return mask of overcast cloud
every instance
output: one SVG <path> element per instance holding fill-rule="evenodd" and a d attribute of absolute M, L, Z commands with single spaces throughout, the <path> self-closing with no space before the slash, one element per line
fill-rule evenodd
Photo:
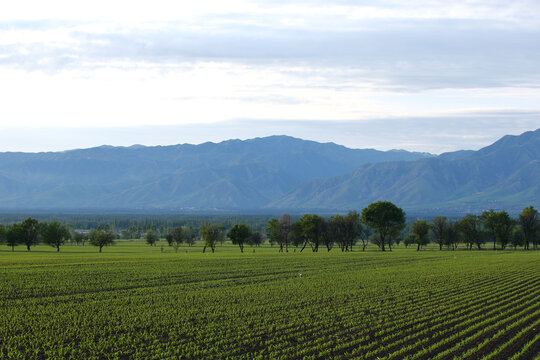
<path fill-rule="evenodd" d="M 106 144 L 117 145 L 217 141 L 230 137 L 247 138 L 277 133 L 323 141 L 331 141 L 353 147 L 398 148 L 436 153 L 463 148 L 477 148 L 507 133 L 515 133 L 540 128 L 540 4 L 536 1 L 377 1 L 203 1 L 188 6 L 172 1 L 124 1 L 78 4 L 68 1 L 21 1 L 0 7 L 0 126 L 1 150 L 51 150 Z"/>

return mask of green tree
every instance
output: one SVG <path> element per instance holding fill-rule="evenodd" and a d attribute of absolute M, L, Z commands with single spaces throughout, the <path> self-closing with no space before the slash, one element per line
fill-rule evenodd
<path fill-rule="evenodd" d="M 333 236 L 335 240 L 343 252 L 351 251 L 358 238 L 362 236 L 363 227 L 360 220 L 360 215 L 355 211 L 351 211 L 345 216 L 337 214 L 339 215 L 332 216 L 331 220 Z M 361 238 L 364 244 L 363 249 L 364 250 L 366 245 L 363 241 L 367 242 L 370 234 L 365 233 L 366 238 Z"/>
<path fill-rule="evenodd" d="M 417 244 L 417 238 L 415 234 L 410 233 L 410 234 L 406 236 L 404 240 L 404 244 L 406 248 L 410 245 Z"/>
<path fill-rule="evenodd" d="M 417 251 L 419 251 L 423 245 L 424 246 L 425 246 L 429 244 L 429 231 L 430 227 L 425 220 L 418 220 L 412 225 L 411 229 L 411 233 L 413 233 L 414 234 L 417 245 Z"/>
<path fill-rule="evenodd" d="M 353 247 L 356 243 L 358 239 L 362 234 L 363 228 L 360 218 L 360 214 L 355 211 L 349 211 L 345 218 L 347 225 L 346 239 L 347 245 L 350 251 L 352 251 Z"/>
<path fill-rule="evenodd" d="M 509 214 L 505 211 L 496 212 L 493 210 L 483 212 L 482 217 L 485 228 L 490 237 L 494 244 L 493 247 L 494 251 L 496 249 L 496 245 L 498 242 L 503 250 L 510 240 L 512 235 L 512 231 L 515 224 L 514 220 L 510 218 Z"/>
<path fill-rule="evenodd" d="M 12 251 L 14 251 L 14 247 L 20 244 L 21 240 L 24 236 L 24 228 L 23 228 L 21 223 L 15 223 L 11 225 L 6 229 L 6 231 L 5 240 L 6 244 L 12 248 Z"/>
<path fill-rule="evenodd" d="M 281 234 L 281 229 L 279 221 L 277 218 L 273 218 L 268 221 L 268 223 L 266 227 L 266 234 L 268 238 L 271 245 L 276 244 L 280 246 L 279 252 L 283 252 L 284 242 L 282 241 Z"/>
<path fill-rule="evenodd" d="M 524 238 L 524 247 L 527 251 L 531 243 L 536 246 L 540 232 L 540 222 L 538 212 L 533 206 L 530 206 L 523 209 L 523 210 L 519 215 L 519 223 L 520 223 Z"/>
<path fill-rule="evenodd" d="M 302 245 L 300 252 L 302 252 L 308 244 L 311 246 L 313 252 L 317 252 L 320 244 L 322 240 L 322 219 L 319 215 L 313 214 L 303 214 L 293 225 L 293 230 L 297 245 Z"/>
<path fill-rule="evenodd" d="M 332 216 L 330 221 L 332 234 L 334 238 L 334 240 L 338 245 L 342 251 L 348 251 L 348 243 L 347 238 L 348 226 L 347 219 L 342 215 L 339 214 Z"/>
<path fill-rule="evenodd" d="M 461 219 L 457 224 L 457 227 L 467 247 L 467 249 L 472 250 L 474 244 L 480 250 L 483 243 L 485 243 L 485 235 L 481 228 L 482 224 L 482 219 L 478 215 L 468 214 Z"/>
<path fill-rule="evenodd" d="M 444 242 L 447 247 L 452 249 L 453 250 L 457 249 L 457 248 L 459 244 L 460 240 L 458 232 L 458 227 L 456 222 L 454 221 L 449 221 L 446 226 L 444 237 Z"/>
<path fill-rule="evenodd" d="M 264 239 L 262 233 L 259 231 L 254 231 L 256 232 L 252 232 L 250 237 L 249 238 L 247 243 L 251 246 L 255 246 L 259 247 L 262 243 L 263 244 Z"/>
<path fill-rule="evenodd" d="M 524 246 L 525 241 L 525 237 L 521 226 L 517 226 L 513 228 L 512 236 L 510 241 L 510 245 L 514 248 L 514 250 L 519 246 Z"/>
<path fill-rule="evenodd" d="M 500 212 L 496 213 L 496 227 L 495 225 L 496 233 L 496 241 L 500 244 L 503 251 L 511 240 L 514 226 L 515 226 L 515 222 L 509 215 L 505 210 Z"/>
<path fill-rule="evenodd" d="M 56 221 L 50 222 L 52 223 L 47 224 L 43 231 L 43 239 L 45 243 L 51 246 L 56 248 L 58 253 L 60 250 L 60 246 L 62 246 L 66 241 L 70 239 L 70 233 L 67 227 L 61 224 Z"/>
<path fill-rule="evenodd" d="M 190 226 L 184 228 L 184 239 L 185 243 L 189 245 L 190 247 L 195 244 L 196 238 L 197 238 L 197 234 L 195 230 Z"/>
<path fill-rule="evenodd" d="M 145 236 L 145 239 L 148 245 L 149 244 L 151 246 L 156 246 L 156 245 L 159 240 L 159 236 L 155 230 L 148 230 Z"/>
<path fill-rule="evenodd" d="M 333 221 L 327 221 L 324 219 L 322 219 L 321 230 L 321 234 L 322 244 L 324 244 L 327 249 L 328 252 L 332 249 L 335 243 L 336 233 L 335 235 L 336 230 L 335 225 L 331 222 Z"/>
<path fill-rule="evenodd" d="M 185 236 L 186 234 L 183 227 L 174 227 L 166 236 L 166 241 L 168 242 L 169 246 L 173 246 L 175 250 L 175 252 L 177 252 L 180 245 L 185 241 Z"/>
<path fill-rule="evenodd" d="M 88 236 L 91 245 L 99 247 L 99 251 L 101 254 L 103 246 L 113 245 L 116 237 L 111 230 L 92 230 Z"/>
<path fill-rule="evenodd" d="M 0 244 L 4 244 L 4 243 L 6 240 L 6 228 L 2 225 L 0 225 Z"/>
<path fill-rule="evenodd" d="M 496 250 L 496 244 L 497 232 L 496 228 L 497 224 L 497 213 L 492 209 L 488 211 L 484 211 L 481 216 L 483 223 L 483 225 L 489 238 L 493 241 L 493 250 Z"/>
<path fill-rule="evenodd" d="M 243 254 L 244 245 L 248 240 L 252 234 L 251 230 L 247 225 L 243 224 L 234 224 L 231 228 L 227 233 L 227 237 L 231 240 L 233 244 L 238 245 Z"/>
<path fill-rule="evenodd" d="M 211 251 L 214 252 L 216 244 L 224 238 L 224 227 L 221 225 L 213 224 L 208 222 L 204 222 L 201 226 L 199 232 L 202 237 L 204 242 L 203 253 L 205 253 L 207 247 L 210 247 Z"/>
<path fill-rule="evenodd" d="M 386 201 L 379 201 L 371 204 L 363 209 L 361 217 L 363 223 L 376 230 L 380 239 L 380 246 L 383 252 L 385 249 L 385 243 L 391 240 L 392 234 L 395 234 L 397 230 L 401 231 L 405 226 L 405 214 L 402 209 L 390 202 Z"/>
<path fill-rule="evenodd" d="M 266 229 L 266 233 L 269 240 L 271 244 L 275 243 L 279 245 L 279 252 L 288 252 L 288 247 L 290 243 L 290 235 L 292 226 L 291 223 L 291 219 L 289 214 L 284 213 L 279 220 L 275 218 L 269 220 Z"/>
<path fill-rule="evenodd" d="M 431 230 L 433 234 L 433 241 L 439 245 L 439 249 L 442 250 L 442 248 L 446 241 L 447 227 L 448 225 L 447 218 L 443 216 L 437 216 L 437 217 L 433 219 L 433 221 L 431 225 Z"/>
<path fill-rule="evenodd" d="M 29 217 L 22 222 L 21 225 L 23 229 L 23 236 L 21 242 L 26 245 L 28 251 L 31 251 L 31 246 L 36 245 L 39 243 L 40 228 L 39 223 L 37 220 Z"/>

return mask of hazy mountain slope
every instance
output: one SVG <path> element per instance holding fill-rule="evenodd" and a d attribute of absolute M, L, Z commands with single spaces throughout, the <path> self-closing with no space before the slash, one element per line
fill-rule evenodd
<path fill-rule="evenodd" d="M 249 209 L 258 208 L 279 197 L 302 183 L 313 179 L 347 173 L 362 164 L 375 162 L 413 160 L 431 156 L 427 154 L 393 151 L 383 152 L 370 149 L 351 149 L 331 143 L 324 144 L 285 136 L 273 136 L 242 141 L 236 140 L 195 145 L 113 147 L 109 146 L 61 152 L 35 153 L 0 153 L 0 209 L 77 209 L 92 208 L 115 209 L 178 209 L 182 208 L 205 209 Z"/>
<path fill-rule="evenodd" d="M 436 158 L 423 159 L 412 162 L 395 162 L 364 165 L 347 174 L 331 178 L 314 180 L 300 186 L 281 198 L 270 203 L 268 207 L 296 209 L 343 209 L 360 208 L 373 201 L 384 199 L 392 201 L 409 208 L 432 207 L 445 207 L 480 208 L 510 206 L 520 207 L 530 204 L 540 204 L 539 182 L 540 176 L 540 129 L 517 136 L 506 136 L 489 146 L 475 152 L 461 152 L 444 154 Z"/>

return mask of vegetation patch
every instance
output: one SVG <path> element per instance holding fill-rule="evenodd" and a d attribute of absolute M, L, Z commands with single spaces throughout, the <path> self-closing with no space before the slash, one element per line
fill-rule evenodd
<path fill-rule="evenodd" d="M 216 243 L 216 253 L 202 251 L 203 243 L 164 248 L 149 246 L 143 240 L 117 240 L 116 245 L 101 254 L 92 246 L 63 245 L 61 252 L 47 245 L 34 245 L 30 253 L 21 247 L 14 252 L 7 246 L 0 251 L 0 357 L 5 359 L 86 358 L 90 359 L 171 358 L 194 359 L 329 359 L 451 359 L 456 358 L 533 359 L 540 354 L 539 332 L 540 326 L 540 253 L 536 251 L 511 250 L 501 251 L 438 251 L 438 244 L 426 245 L 420 253 L 413 247 L 394 246 L 392 252 L 383 252 L 369 244 L 365 250 L 318 252 L 278 251 L 280 245 L 246 246 L 241 254 L 237 245 Z"/>

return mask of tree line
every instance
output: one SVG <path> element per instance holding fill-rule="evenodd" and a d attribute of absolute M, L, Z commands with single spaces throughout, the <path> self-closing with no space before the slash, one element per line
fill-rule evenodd
<path fill-rule="evenodd" d="M 536 249 L 540 244 L 540 222 L 537 210 L 530 206 L 524 209 L 515 220 L 507 212 L 490 210 L 478 215 L 468 214 L 458 221 L 452 221 L 443 216 L 438 216 L 431 221 L 417 220 L 408 227 L 404 211 L 389 201 L 378 201 L 367 206 L 361 212 L 351 211 L 345 215 L 338 214 L 327 218 L 314 214 L 304 214 L 293 222 L 289 214 L 284 214 L 278 218 L 271 218 L 266 225 L 265 233 L 252 230 L 251 226 L 241 223 L 232 224 L 227 232 L 225 225 L 204 221 L 197 229 L 191 226 L 177 226 L 169 230 L 164 236 L 167 243 L 177 251 L 181 244 L 193 245 L 199 238 L 203 243 L 203 253 L 207 250 L 214 252 L 217 244 L 229 240 L 243 251 L 245 246 L 259 246 L 267 240 L 272 246 L 277 244 L 280 252 L 288 252 L 291 247 L 298 248 L 302 252 L 307 249 L 317 252 L 322 248 L 330 251 L 337 246 L 342 252 L 352 251 L 354 246 L 359 246 L 364 251 L 369 243 L 377 245 L 382 251 L 391 250 L 393 245 L 403 242 L 405 246 L 415 245 L 418 251 L 430 243 L 438 244 L 440 251 L 444 248 L 455 250 L 463 243 L 469 251 L 475 248 L 480 249 L 488 242 L 493 242 L 493 249 L 501 249 L 522 247 L 527 250 L 532 247 Z M 45 223 L 32 218 L 5 227 L 0 224 L 0 241 L 13 249 L 18 245 L 25 245 L 28 251 L 40 242 L 53 246 L 58 250 L 68 241 L 84 245 L 86 241 L 102 250 L 104 246 L 112 245 L 119 235 L 114 233 L 106 226 L 86 232 L 70 231 L 67 226 L 56 221 Z M 159 229 L 151 226 L 146 232 L 141 234 L 149 245 L 155 246 L 161 237 Z"/>
<path fill-rule="evenodd" d="M 60 252 L 60 247 L 70 240 L 78 244 L 87 242 L 99 248 L 99 252 L 102 252 L 102 247 L 114 244 L 116 236 L 110 229 L 92 229 L 89 233 L 71 232 L 67 226 L 56 221 L 45 223 L 32 218 L 28 218 L 19 223 L 14 223 L 8 226 L 0 225 L 0 243 L 4 243 L 10 247 L 14 251 L 15 246 L 24 245 L 30 252 L 32 247 L 42 242 L 55 248 Z"/>
<path fill-rule="evenodd" d="M 484 244 L 491 241 L 493 250 L 499 249 L 503 250 L 510 246 L 515 249 L 522 246 L 526 251 L 532 247 L 537 249 L 540 244 L 540 223 L 537 210 L 530 205 L 519 214 L 517 219 L 513 219 L 505 210 L 497 212 L 493 210 L 485 211 L 480 215 L 468 214 L 458 221 L 451 221 L 443 216 L 438 216 L 428 223 L 424 220 L 418 220 L 412 224 L 410 233 L 404 240 L 405 245 L 416 244 L 418 251 L 432 240 L 442 251 L 443 247 L 454 250 L 462 243 L 470 250 L 474 248 L 481 249 Z"/>
<path fill-rule="evenodd" d="M 524 209 L 515 220 L 507 212 L 490 210 L 478 215 L 468 214 L 458 221 L 452 221 L 443 216 L 438 216 L 431 221 L 417 220 L 407 229 L 404 211 L 389 201 L 379 201 L 369 205 L 360 212 L 351 211 L 346 215 L 335 215 L 327 219 L 315 214 L 305 214 L 293 223 L 289 214 L 284 214 L 280 217 L 270 219 L 266 227 L 266 237 L 271 245 L 278 245 L 280 252 L 288 252 L 290 247 L 299 248 L 301 252 L 308 248 L 315 252 L 322 248 L 330 251 L 336 246 L 344 252 L 353 250 L 353 246 L 359 245 L 363 252 L 369 243 L 377 245 L 382 251 L 391 250 L 394 244 L 398 244 L 403 240 L 405 247 L 415 243 L 418 250 L 432 242 L 438 244 L 441 251 L 444 247 L 454 250 L 461 244 L 465 244 L 468 250 L 479 249 L 488 242 L 493 242 L 493 249 L 506 249 L 508 245 L 514 248 L 521 247 L 527 250 L 532 246 L 536 249 L 540 244 L 540 222 L 537 210 L 530 206 Z M 252 245 L 262 243 L 262 233 L 253 231 L 246 224 L 234 224 L 226 234 L 224 225 L 206 223 L 200 227 L 200 236 L 204 244 L 203 253 L 208 247 L 213 253 L 217 242 L 223 242 L 225 237 L 229 238 L 233 244 L 237 244 L 243 253 L 245 244 Z"/>

